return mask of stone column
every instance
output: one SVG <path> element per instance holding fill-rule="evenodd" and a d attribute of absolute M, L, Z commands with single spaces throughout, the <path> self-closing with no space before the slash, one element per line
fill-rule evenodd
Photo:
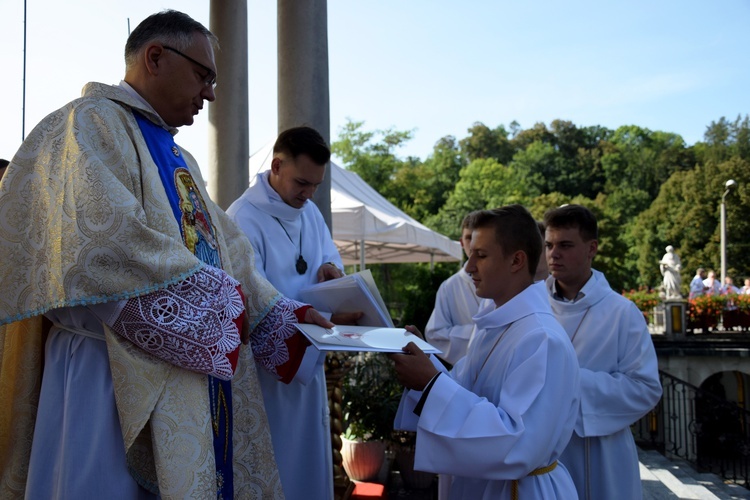
<path fill-rule="evenodd" d="M 218 37 L 221 49 L 216 52 L 217 78 L 216 99 L 208 108 L 209 124 L 208 136 L 209 143 L 207 173 L 208 192 L 213 201 L 224 210 L 245 191 L 249 183 L 249 129 L 247 0 L 237 0 L 230 2 L 212 1 L 210 5 L 210 29 Z"/>
<path fill-rule="evenodd" d="M 327 16 L 327 0 L 277 0 L 278 84 L 278 132 L 294 127 L 305 125 L 316 129 L 330 145 L 330 122 L 328 73 Z M 336 499 L 348 498 L 353 486 L 343 471 L 340 454 L 342 425 L 341 392 L 342 382 L 341 378 L 346 371 L 345 358 L 338 353 L 330 353 L 326 359 L 326 378 L 331 416 L 331 434 L 333 458 L 333 474 Z M 330 230 L 332 226 L 330 200 L 331 173 L 329 165 L 322 183 L 313 198 Z"/>
<path fill-rule="evenodd" d="M 277 0 L 278 75 L 278 120 L 279 132 L 295 126 L 306 125 L 316 129 L 330 144 L 330 124 L 328 68 L 327 21 L 327 0 Z M 323 182 L 316 192 L 314 200 L 323 215 L 328 227 L 331 228 L 330 191 L 330 168 L 328 168 Z"/>

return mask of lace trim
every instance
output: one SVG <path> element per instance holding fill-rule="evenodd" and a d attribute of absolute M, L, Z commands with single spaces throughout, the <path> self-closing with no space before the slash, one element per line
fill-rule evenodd
<path fill-rule="evenodd" d="M 138 346 L 162 360 L 189 370 L 214 376 L 223 380 L 231 380 L 233 373 L 227 354 L 233 352 L 240 344 L 239 330 L 233 321 L 244 312 L 244 305 L 237 289 L 239 283 L 221 270 L 211 266 L 206 267 L 186 279 L 164 289 L 138 297 L 128 299 L 125 306 L 112 326 L 114 330 Z"/>
<path fill-rule="evenodd" d="M 289 352 L 287 347 L 286 340 L 293 336 L 298 330 L 293 326 L 298 320 L 294 311 L 308 304 L 306 304 L 282 297 L 251 333 L 251 344 L 254 357 L 261 367 L 278 377 L 277 367 L 282 365 L 289 361 Z"/>

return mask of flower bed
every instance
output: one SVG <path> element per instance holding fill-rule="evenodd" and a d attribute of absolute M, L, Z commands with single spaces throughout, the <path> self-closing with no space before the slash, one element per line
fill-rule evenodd
<path fill-rule="evenodd" d="M 656 290 L 645 287 L 641 287 L 637 290 L 633 289 L 629 291 L 623 291 L 622 295 L 635 303 L 635 304 L 644 316 L 646 322 L 650 324 L 653 320 L 653 313 L 655 308 L 661 300 L 659 294 Z"/>
<path fill-rule="evenodd" d="M 735 329 L 750 330 L 750 294 L 729 294 L 727 295 L 703 295 L 688 300 L 687 309 L 687 330 L 694 330 L 699 329 L 706 333 L 716 328 L 721 319 L 724 329 L 729 330 Z M 634 302 L 643 315 L 647 323 L 652 323 L 654 309 L 662 300 L 657 291 L 646 287 L 641 287 L 637 290 L 623 291 L 622 295 Z"/>
<path fill-rule="evenodd" d="M 688 300 L 688 329 L 695 329 L 700 328 L 705 333 L 717 326 L 727 303 L 727 297 L 720 295 L 703 295 Z"/>
<path fill-rule="evenodd" d="M 750 330 L 750 295 L 742 294 L 730 294 L 725 296 L 726 300 L 725 309 L 723 313 L 723 325 L 725 329 L 734 329 L 739 328 L 743 330 Z"/>

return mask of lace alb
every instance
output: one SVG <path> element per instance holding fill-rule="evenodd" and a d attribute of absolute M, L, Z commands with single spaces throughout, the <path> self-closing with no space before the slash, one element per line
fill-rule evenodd
<path fill-rule="evenodd" d="M 251 333 L 251 344 L 256 362 L 269 372 L 278 376 L 277 367 L 282 365 L 289 361 L 289 352 L 285 341 L 294 335 L 298 330 L 292 325 L 298 322 L 294 311 L 306 305 L 283 296 L 276 304 L 273 310 L 269 312 Z"/>
<path fill-rule="evenodd" d="M 214 376 L 223 380 L 230 380 L 234 374 L 227 356 L 240 345 L 239 330 L 233 321 L 244 312 L 244 305 L 237 289 L 239 283 L 220 269 L 211 266 L 207 266 L 185 280 L 161 290 L 128 300 L 111 328 L 132 342 L 160 359 L 189 370 Z"/>

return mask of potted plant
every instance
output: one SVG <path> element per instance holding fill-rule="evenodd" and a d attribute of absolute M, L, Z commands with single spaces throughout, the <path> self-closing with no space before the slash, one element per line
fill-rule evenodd
<path fill-rule="evenodd" d="M 342 401 L 346 429 L 342 438 L 342 450 L 343 466 L 350 479 L 357 481 L 367 481 L 377 476 L 381 469 L 385 456 L 386 445 L 392 440 L 393 424 L 403 389 L 397 379 L 393 364 L 383 353 L 358 353 L 354 358 L 353 367 L 344 379 Z"/>
<path fill-rule="evenodd" d="M 422 490 L 430 487 L 434 484 L 436 476 L 434 473 L 421 471 L 414 469 L 414 464 L 416 444 L 416 432 L 410 431 L 396 431 L 394 434 L 394 440 L 396 444 L 395 457 L 394 461 L 396 466 L 399 471 L 403 485 L 408 490 Z"/>

